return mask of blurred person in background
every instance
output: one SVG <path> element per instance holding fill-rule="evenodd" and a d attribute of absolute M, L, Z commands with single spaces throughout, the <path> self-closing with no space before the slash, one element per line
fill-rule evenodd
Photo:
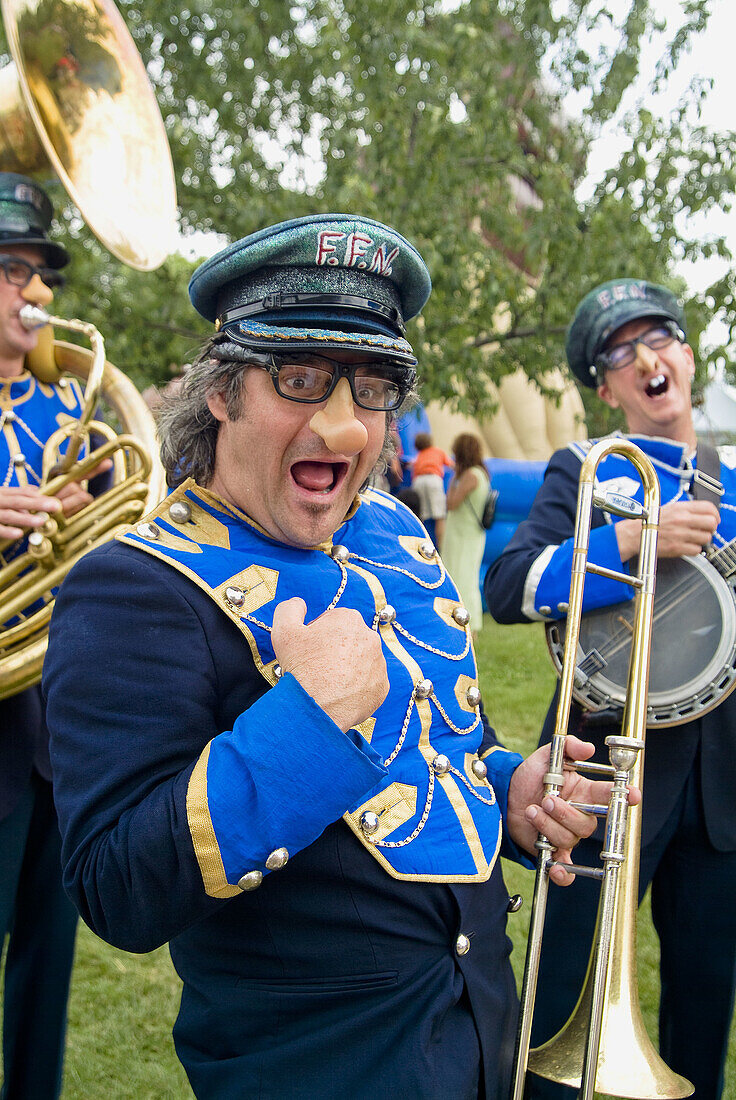
<path fill-rule="evenodd" d="M 486 543 L 486 531 L 481 521 L 490 486 L 490 479 L 483 462 L 483 447 L 479 437 L 471 433 L 462 433 L 453 441 L 454 474 L 447 491 L 446 500 L 448 513 L 441 553 L 447 569 L 457 585 L 465 607 L 470 611 L 474 639 L 482 626 L 482 605 L 480 589 L 480 571 Z"/>
<path fill-rule="evenodd" d="M 424 523 L 432 525 L 428 528 L 437 546 L 441 551 L 445 528 L 446 506 L 444 484 L 444 471 L 452 468 L 452 461 L 445 451 L 433 444 L 432 436 L 428 433 L 422 432 L 416 434 L 414 442 L 417 453 L 412 464 L 412 476 L 411 487 L 420 497 L 420 517 Z"/>

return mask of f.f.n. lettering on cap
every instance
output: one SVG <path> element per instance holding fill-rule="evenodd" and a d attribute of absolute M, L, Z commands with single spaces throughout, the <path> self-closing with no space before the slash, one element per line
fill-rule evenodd
<path fill-rule="evenodd" d="M 232 342 L 259 352 L 345 350 L 386 357 L 413 367 L 417 360 L 405 334 L 405 322 L 418 314 L 432 291 L 429 273 L 420 253 L 400 233 L 377 221 L 346 214 L 321 214 L 280 223 L 235 242 L 201 265 L 194 273 L 188 287 L 194 307 Z"/>

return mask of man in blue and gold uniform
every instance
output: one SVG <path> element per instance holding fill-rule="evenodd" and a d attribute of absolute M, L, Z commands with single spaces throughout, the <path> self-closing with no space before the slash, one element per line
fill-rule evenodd
<path fill-rule="evenodd" d="M 167 941 L 184 986 L 174 1040 L 197 1097 L 344 1097 L 501 1098 L 507 1087 L 516 1002 L 504 926 L 508 901 L 497 856 L 532 849 L 539 825 L 565 852 L 593 823 L 564 799 L 542 799 L 545 750 L 525 763 L 501 746 L 483 718 L 468 616 L 423 526 L 397 499 L 364 487 L 385 446 L 391 422 L 412 391 L 416 360 L 403 325 L 423 307 L 431 288 L 427 270 L 417 251 L 394 230 L 370 220 L 336 213 L 282 223 L 230 246 L 196 270 L 190 285 L 192 302 L 218 329 L 161 417 L 163 453 L 173 491 L 155 513 L 72 570 L 57 601 L 46 671 L 56 795 L 62 826 L 66 885 L 92 929 L 120 947 L 142 952 Z M 573 777 L 564 795 L 600 796 L 597 785 Z M 583 756 L 593 749 L 571 738 L 569 753 Z"/>
<path fill-rule="evenodd" d="M 687 652 L 725 646 L 715 621 L 708 621 L 709 590 L 701 572 L 698 584 L 670 590 L 673 612 L 665 616 L 665 602 L 655 604 L 653 648 L 667 654 L 683 688 L 679 710 L 671 703 L 678 725 L 647 730 L 639 888 L 641 898 L 651 882 L 652 916 L 661 947 L 660 1051 L 667 1064 L 694 1084 L 697 1100 L 716 1100 L 722 1093 L 736 978 L 736 816 L 733 793 L 736 782 L 736 692 L 713 704 L 714 683 L 722 678 L 727 652 L 711 672 L 712 682 L 698 685 Z M 658 595 L 673 559 L 697 556 L 706 547 L 726 562 L 725 574 L 733 575 L 731 544 L 736 537 L 736 469 L 731 446 L 716 452 L 696 440 L 691 400 L 695 355 L 686 341 L 684 310 L 670 290 L 641 278 L 618 278 L 591 289 L 578 306 L 567 335 L 567 362 L 579 383 L 595 389 L 606 405 L 623 410 L 628 436 L 652 461 L 660 484 L 662 504 L 658 547 Z M 489 610 L 500 623 L 562 619 L 569 590 L 579 470 L 592 443 L 573 443 L 552 456 L 530 514 L 487 575 L 485 587 Z M 598 902 L 597 884 L 579 880 L 572 902 L 559 891 L 550 892 L 545 938 L 566 937 L 565 968 L 543 953 L 532 1042 L 540 1043 L 552 1037 L 569 1017 L 583 984 Z M 638 550 L 641 522 L 593 510 L 589 557 L 596 565 L 619 572 L 626 569 Z M 614 453 L 599 464 L 596 476 L 600 489 L 643 499 L 643 489 L 630 462 Z M 609 710 L 591 714 L 574 702 L 569 729 L 596 742 L 599 759 L 605 759 L 604 737 L 620 730 L 620 720 Z M 630 588 L 605 576 L 591 575 L 586 579 L 584 610 L 592 611 L 632 599 Z M 587 655 L 604 671 L 627 619 L 611 614 L 609 635 L 602 634 Z M 535 1098 L 573 1098 L 574 1090 L 535 1078 L 528 1093 Z M 580 861 L 597 861 L 600 844 L 592 838 L 581 845 Z M 554 729 L 555 698 L 545 721 L 541 743 L 549 740 Z M 652 679 L 649 699 L 668 694 Z M 721 601 L 732 603 L 724 581 Z"/>
<path fill-rule="evenodd" d="M 52 1100 L 60 1093 L 68 993 L 77 916 L 61 884 L 60 837 L 52 797 L 47 735 L 39 686 L 0 701 L 0 941 L 9 933 L 4 992 L 3 1100 Z M 53 210 L 44 191 L 22 175 L 0 173 L 0 542 L 6 562 L 25 548 L 25 536 L 56 510 L 71 515 L 91 499 L 86 489 L 73 481 L 55 499 L 46 496 L 41 486 L 43 447 L 50 436 L 81 411 L 81 393 L 75 381 L 60 380 L 49 365 L 48 346 L 39 347 L 39 331 L 25 327 L 19 313 L 25 305 L 48 307 L 68 259 L 65 249 L 47 237 Z"/>

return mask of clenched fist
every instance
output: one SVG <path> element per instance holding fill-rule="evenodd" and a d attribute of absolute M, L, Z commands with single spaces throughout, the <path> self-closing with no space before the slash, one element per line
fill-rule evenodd
<path fill-rule="evenodd" d="M 712 503 L 705 501 L 672 501 L 661 508 L 660 515 L 657 554 L 658 558 L 673 558 L 683 556 L 697 556 L 710 542 L 719 522 L 719 512 Z M 623 520 L 616 524 L 616 534 L 622 562 L 629 560 L 639 551 L 641 524 L 640 520 Z"/>
<path fill-rule="evenodd" d="M 326 611 L 311 623 L 305 624 L 306 605 L 302 599 L 296 597 L 278 604 L 274 614 L 272 632 L 272 643 L 275 655 L 283 671 L 292 674 L 304 689 L 344 732 L 370 717 L 386 698 L 389 687 L 386 665 L 379 635 L 367 626 L 359 612 L 351 609 L 337 608 Z"/>

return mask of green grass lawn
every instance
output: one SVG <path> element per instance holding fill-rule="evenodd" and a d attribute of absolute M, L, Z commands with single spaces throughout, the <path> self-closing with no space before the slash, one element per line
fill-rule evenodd
<path fill-rule="evenodd" d="M 68 1047 L 63 1100 L 185 1100 L 192 1095 L 174 1052 L 170 1030 L 178 1007 L 180 986 L 165 948 L 145 956 L 133 956 L 107 946 L 81 926 L 71 995 Z M 540 627 L 499 627 L 486 617 L 477 648 L 485 706 L 505 744 L 525 754 L 533 749 L 555 680 Z M 646 901 L 639 918 L 640 991 L 643 1013 L 651 1035 L 656 1038 L 657 972 L 658 950 Z M 509 917 L 509 930 L 515 945 L 514 961 L 518 977 L 522 968 L 533 874 L 507 862 L 505 872 L 509 891 L 521 893 L 526 899 L 522 911 Z M 731 1055 L 726 1100 L 736 1100 L 736 1072 Z"/>

